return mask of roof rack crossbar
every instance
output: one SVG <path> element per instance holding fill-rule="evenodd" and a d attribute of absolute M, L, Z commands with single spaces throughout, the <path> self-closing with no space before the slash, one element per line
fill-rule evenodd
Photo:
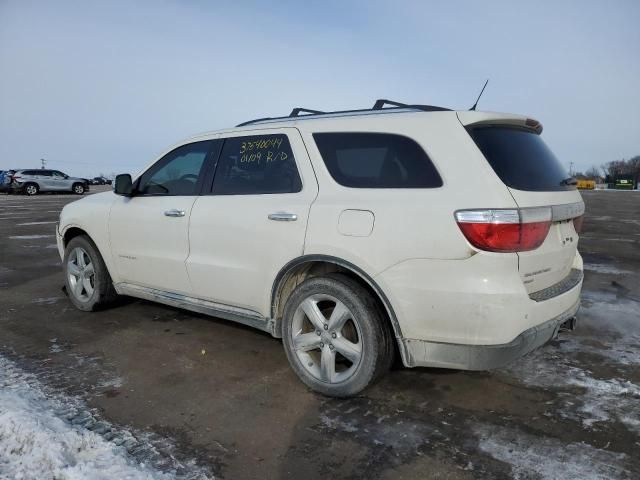
<path fill-rule="evenodd" d="M 295 117 L 299 116 L 300 113 L 317 114 L 323 114 L 327 112 L 325 112 L 316 110 L 308 109 L 300 107 L 295 107 L 289 115 L 289 117 Z"/>
<path fill-rule="evenodd" d="M 372 109 L 374 110 L 378 110 L 383 109 L 385 105 L 392 105 L 395 107 L 408 107 L 409 105 L 402 103 L 389 100 L 385 99 L 378 99 L 375 103 Z"/>
<path fill-rule="evenodd" d="M 391 109 L 397 108 L 401 109 L 403 108 L 419 110 L 427 112 L 440 111 L 448 111 L 449 109 L 441 107 L 428 105 L 411 104 L 407 104 L 389 100 L 387 99 L 378 99 L 373 106 L 372 110 L 383 110 L 385 105 L 392 105 Z"/>

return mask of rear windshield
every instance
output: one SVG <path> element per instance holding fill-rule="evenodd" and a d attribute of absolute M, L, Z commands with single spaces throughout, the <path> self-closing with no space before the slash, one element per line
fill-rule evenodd
<path fill-rule="evenodd" d="M 343 186 L 355 188 L 434 188 L 442 186 L 442 180 L 424 150 L 413 140 L 407 137 L 393 134 L 378 133 L 337 132 L 335 133 L 315 133 L 313 136 L 324 161 L 333 179 Z"/>
<path fill-rule="evenodd" d="M 574 190 L 576 185 L 566 184 L 569 176 L 563 166 L 544 142 L 539 135 L 532 131 L 511 127 L 492 127 L 469 128 L 469 133 L 500 179 L 509 187 L 520 190 L 529 191 L 547 191 Z"/>

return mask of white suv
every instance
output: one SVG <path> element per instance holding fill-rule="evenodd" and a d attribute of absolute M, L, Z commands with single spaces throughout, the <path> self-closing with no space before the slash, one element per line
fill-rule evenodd
<path fill-rule="evenodd" d="M 380 100 L 373 109 L 326 113 L 296 108 L 289 117 L 254 120 L 231 129 L 194 137 L 171 148 L 133 180 L 129 175 L 118 175 L 114 192 L 99 193 L 64 207 L 56 233 L 70 299 L 81 310 L 92 311 L 109 303 L 118 294 L 147 299 L 247 324 L 281 338 L 290 364 L 302 381 L 314 390 L 333 396 L 346 396 L 358 393 L 388 369 L 397 351 L 406 367 L 424 366 L 479 370 L 497 368 L 547 342 L 563 327 L 573 327 L 582 283 L 582 261 L 576 247 L 584 204 L 573 182 L 540 137 L 542 124 L 530 118 L 510 114 L 455 111 L 420 105 L 406 105 Z"/>

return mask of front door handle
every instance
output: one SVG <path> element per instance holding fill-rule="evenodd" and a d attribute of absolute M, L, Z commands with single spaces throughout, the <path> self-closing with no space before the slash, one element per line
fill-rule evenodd
<path fill-rule="evenodd" d="M 270 220 L 279 221 L 296 221 L 297 219 L 297 215 L 292 213 L 280 212 L 275 212 L 277 213 L 272 213 L 268 215 L 268 219 Z"/>
<path fill-rule="evenodd" d="M 164 215 L 170 217 L 183 217 L 185 216 L 185 212 L 184 210 L 172 209 L 164 212 Z"/>

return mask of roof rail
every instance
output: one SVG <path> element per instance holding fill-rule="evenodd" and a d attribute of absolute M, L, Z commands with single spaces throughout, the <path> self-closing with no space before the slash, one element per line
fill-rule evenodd
<path fill-rule="evenodd" d="M 306 113 L 305 117 L 312 117 L 333 114 L 343 114 L 369 112 L 384 110 L 391 110 L 410 109 L 428 112 L 441 111 L 450 111 L 450 109 L 442 107 L 428 105 L 406 104 L 385 99 L 378 99 L 372 108 L 368 109 L 362 109 L 335 111 L 326 112 L 298 107 L 294 108 L 288 116 L 284 117 L 265 117 L 247 121 L 235 126 L 240 127 L 270 120 L 286 120 L 295 117 L 300 117 L 299 113 Z M 385 105 L 393 105 L 390 107 L 385 107 Z"/>

